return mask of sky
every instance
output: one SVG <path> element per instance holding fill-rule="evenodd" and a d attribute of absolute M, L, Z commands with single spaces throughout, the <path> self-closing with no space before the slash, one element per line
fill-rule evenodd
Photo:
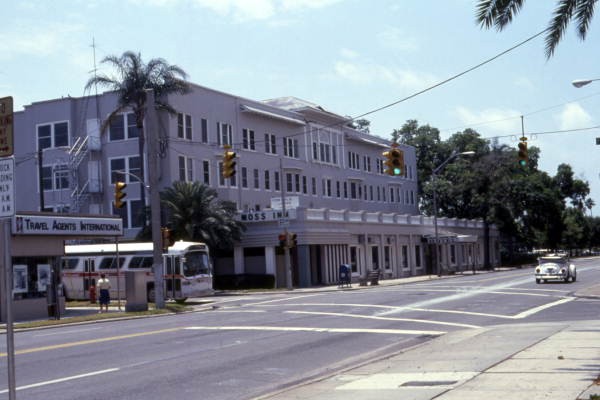
<path fill-rule="evenodd" d="M 399 101 L 468 70 L 515 46 L 548 27 L 556 1 L 529 0 L 510 26 L 501 32 L 482 29 L 475 21 L 476 1 L 470 0 L 26 0 L 5 1 L 2 6 L 3 22 L 0 26 L 0 97 L 13 96 L 16 111 L 33 102 L 70 96 L 84 96 L 84 87 L 96 66 L 102 72 L 111 73 L 101 59 L 131 50 L 141 53 L 143 59 L 161 58 L 186 70 L 192 83 L 257 101 L 290 95 L 318 104 L 333 113 L 354 117 L 369 113 L 365 118 L 371 121 L 371 133 L 387 139 L 410 118 L 439 129 L 443 139 L 470 127 L 486 138 L 498 138 L 499 143 L 516 147 L 523 127 L 530 146 L 541 148 L 540 168 L 554 176 L 560 163 L 570 164 L 577 178 L 588 181 L 595 204 L 593 215 L 600 216 L 600 146 L 595 145 L 600 129 L 586 129 L 600 125 L 600 80 L 578 89 L 570 83 L 575 79 L 600 79 L 600 15 L 592 21 L 586 41 L 581 41 L 571 25 L 552 58 L 546 59 L 542 35 L 451 81 L 405 101 Z M 374 113 L 369 112 L 396 102 L 393 106 Z"/>

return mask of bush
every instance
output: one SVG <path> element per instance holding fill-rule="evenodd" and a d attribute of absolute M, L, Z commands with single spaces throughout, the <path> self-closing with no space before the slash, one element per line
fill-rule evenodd
<path fill-rule="evenodd" d="M 273 275 L 255 274 L 230 274 L 226 275 L 215 275 L 213 278 L 213 287 L 217 290 L 228 290 L 251 289 L 271 289 L 275 287 L 275 278 Z"/>

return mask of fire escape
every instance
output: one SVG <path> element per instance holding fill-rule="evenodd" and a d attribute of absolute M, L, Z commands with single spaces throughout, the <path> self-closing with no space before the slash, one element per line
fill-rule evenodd
<path fill-rule="evenodd" d="M 87 135 L 78 137 L 69 151 L 69 167 L 71 175 L 70 183 L 71 195 L 71 204 L 70 209 L 72 213 L 88 212 L 100 212 L 101 204 L 97 204 L 97 210 L 90 210 L 91 203 L 101 203 L 102 188 L 101 169 L 101 159 L 100 155 L 101 147 L 97 120 L 88 120 Z"/>

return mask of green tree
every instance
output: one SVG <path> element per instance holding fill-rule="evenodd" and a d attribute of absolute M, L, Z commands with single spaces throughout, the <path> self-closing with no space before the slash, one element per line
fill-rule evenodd
<path fill-rule="evenodd" d="M 161 192 L 161 202 L 166 212 L 167 225 L 172 229 L 172 235 L 174 239 L 179 239 L 205 242 L 212 251 L 233 249 L 234 243 L 241 240 L 242 233 L 245 229 L 244 225 L 235 219 L 237 211 L 235 203 L 228 201 L 219 201 L 217 191 L 199 182 L 185 182 L 177 181 L 170 187 Z"/>
<path fill-rule="evenodd" d="M 550 58 L 553 54 L 557 45 L 563 37 L 568 26 L 571 21 L 575 19 L 577 34 L 581 40 L 585 40 L 591 21 L 593 17 L 596 0 L 557 0 L 557 4 L 546 32 L 545 43 L 546 41 L 546 57 Z M 493 27 L 500 31 L 510 24 L 521 9 L 526 0 L 479 0 L 477 4 L 476 20 L 484 28 L 489 29 Z"/>
<path fill-rule="evenodd" d="M 418 192 L 419 197 L 422 197 L 424 184 L 429 180 L 435 167 L 445 160 L 451 154 L 451 150 L 441 141 L 439 130 L 428 125 L 420 126 L 417 120 L 407 120 L 405 124 L 398 130 L 394 130 L 392 136 L 398 143 L 409 145 L 415 147 L 417 162 Z"/>
<path fill-rule="evenodd" d="M 141 178 L 144 179 L 144 152 L 145 140 L 144 123 L 146 104 L 146 90 L 153 89 L 155 97 L 157 109 L 172 113 L 176 111 L 166 102 L 169 94 L 185 94 L 191 90 L 190 85 L 186 82 L 187 74 L 182 69 L 175 65 L 171 65 L 161 58 L 152 59 L 146 63 L 142 60 L 140 53 L 126 51 L 119 57 L 113 55 L 105 57 L 100 63 L 108 64 L 114 68 L 116 75 L 99 74 L 89 79 L 85 87 L 86 91 L 97 85 L 109 88 L 117 93 L 117 106 L 102 125 L 103 133 L 109 125 L 112 118 L 125 111 L 131 109 L 134 115 L 139 135 L 138 141 L 139 145 L 140 169 Z M 145 191 L 141 189 L 140 194 L 142 204 L 145 204 Z"/>

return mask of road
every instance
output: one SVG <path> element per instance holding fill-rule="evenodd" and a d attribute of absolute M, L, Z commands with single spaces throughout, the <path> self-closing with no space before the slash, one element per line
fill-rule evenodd
<path fill-rule="evenodd" d="M 452 331 L 476 329 L 480 327 L 507 324 L 554 322 L 569 320 L 597 320 L 600 316 L 600 301 L 573 297 L 575 291 L 600 282 L 600 258 L 578 260 L 578 282 L 535 284 L 532 269 L 518 270 L 426 281 L 412 284 L 353 290 L 308 293 L 296 292 L 217 297 L 213 310 L 181 315 L 71 326 L 17 333 L 15 337 L 16 357 L 17 398 L 34 400 L 105 399 L 250 399 L 316 377 L 324 376 L 387 354 L 391 354 Z M 0 399 L 8 398 L 5 362 L 0 367 Z M 5 340 L 0 345 L 4 362 Z"/>

